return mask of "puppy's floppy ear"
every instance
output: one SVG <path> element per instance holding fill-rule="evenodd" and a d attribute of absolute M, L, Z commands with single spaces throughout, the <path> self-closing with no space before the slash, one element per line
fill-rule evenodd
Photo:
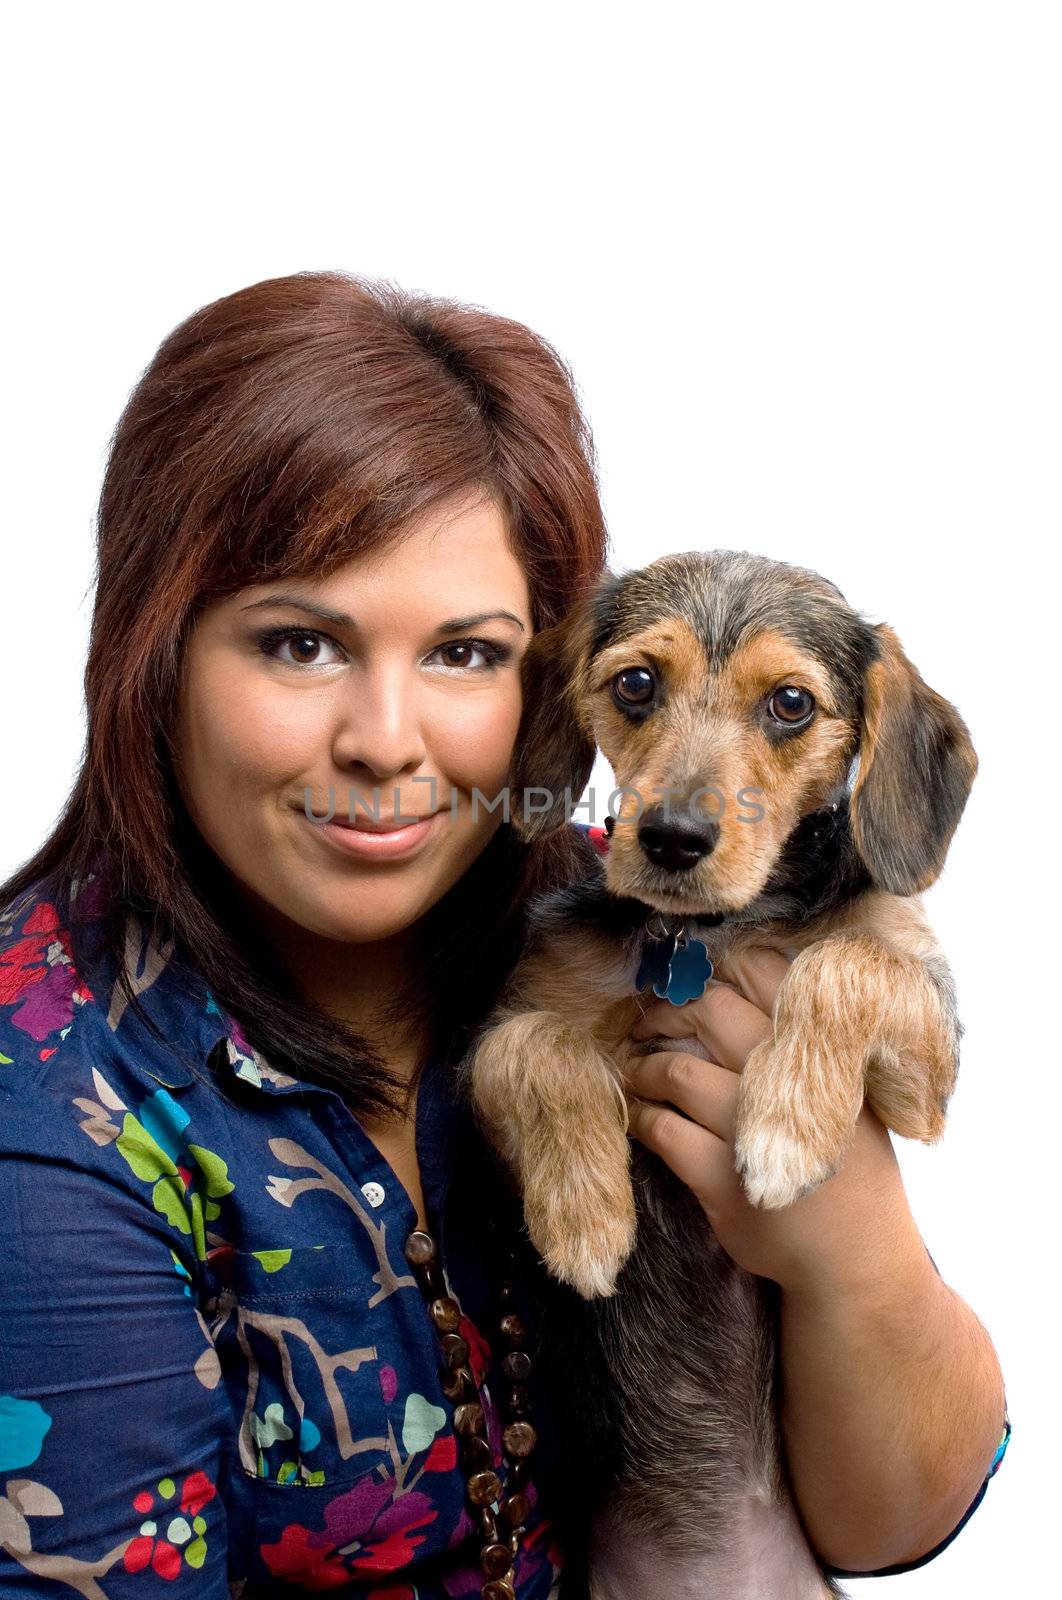
<path fill-rule="evenodd" d="M 561 622 L 534 635 L 521 660 L 523 709 L 510 772 L 510 819 L 517 835 L 529 842 L 555 831 L 568 820 L 566 805 L 575 807 L 590 777 L 597 748 L 581 702 L 592 627 L 589 604 L 584 602 L 571 611 Z"/>
<path fill-rule="evenodd" d="M 905 654 L 894 631 L 883 623 L 874 628 L 880 652 L 865 674 L 863 723 L 858 770 L 850 798 L 850 817 L 855 845 L 878 887 L 905 896 L 925 889 L 939 876 L 952 837 L 968 797 L 978 765 L 966 725 L 954 707 L 926 684 Z"/>

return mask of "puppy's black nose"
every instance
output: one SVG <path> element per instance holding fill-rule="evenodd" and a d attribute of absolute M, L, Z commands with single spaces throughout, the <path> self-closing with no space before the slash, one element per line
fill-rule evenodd
<path fill-rule="evenodd" d="M 666 812 L 664 806 L 655 806 L 646 811 L 639 821 L 638 836 L 640 847 L 653 864 L 670 871 L 688 871 L 713 850 L 719 838 L 719 824 L 707 818 Z"/>

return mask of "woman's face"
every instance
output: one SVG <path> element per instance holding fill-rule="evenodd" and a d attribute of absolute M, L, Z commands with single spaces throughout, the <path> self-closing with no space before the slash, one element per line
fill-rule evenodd
<path fill-rule="evenodd" d="M 252 904 L 282 931 L 302 929 L 323 939 L 359 943 L 389 938 L 417 920 L 454 884 L 486 846 L 504 814 L 472 799 L 477 788 L 489 803 L 504 790 L 521 711 L 520 658 L 531 636 L 530 596 L 524 570 L 509 549 L 502 515 L 492 502 L 465 503 L 455 510 L 434 512 L 386 553 L 357 558 L 323 580 L 290 579 L 245 589 L 205 609 L 187 646 L 176 729 L 179 787 L 195 825 Z M 351 832 L 338 819 L 374 824 L 436 813 L 409 853 L 388 856 L 346 848 Z M 327 827 L 309 820 L 307 811 L 324 818 L 331 805 L 336 821 Z"/>

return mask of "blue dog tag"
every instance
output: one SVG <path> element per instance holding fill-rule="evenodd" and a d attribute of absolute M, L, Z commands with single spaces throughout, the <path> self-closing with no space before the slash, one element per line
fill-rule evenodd
<path fill-rule="evenodd" d="M 635 985 L 639 990 L 650 985 L 655 995 L 678 1006 L 702 994 L 714 970 L 705 945 L 699 940 L 691 940 L 672 934 L 662 939 L 647 936 Z"/>
<path fill-rule="evenodd" d="M 713 964 L 708 956 L 706 946 L 699 940 L 682 940 L 671 961 L 668 983 L 662 996 L 675 1005 L 681 1005 L 702 995 L 713 973 Z"/>

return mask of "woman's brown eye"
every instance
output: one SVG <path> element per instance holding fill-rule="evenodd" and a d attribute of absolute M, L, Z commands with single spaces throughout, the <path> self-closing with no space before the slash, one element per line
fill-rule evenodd
<path fill-rule="evenodd" d="M 315 652 L 320 651 L 320 642 L 316 635 L 311 634 L 295 634 L 289 636 L 289 642 L 296 657 L 302 664 L 306 664 L 307 658 L 312 659 Z M 306 652 L 304 656 L 301 647 L 306 647 Z"/>
<path fill-rule="evenodd" d="M 768 711 L 774 720 L 785 725 L 799 724 L 809 719 L 815 708 L 815 700 L 809 692 L 796 686 L 787 685 L 775 690 L 768 703 Z"/>
<path fill-rule="evenodd" d="M 623 704 L 632 705 L 645 705 L 652 697 L 655 685 L 653 675 L 648 669 L 640 668 L 625 669 L 613 679 L 613 688 L 616 698 Z"/>

